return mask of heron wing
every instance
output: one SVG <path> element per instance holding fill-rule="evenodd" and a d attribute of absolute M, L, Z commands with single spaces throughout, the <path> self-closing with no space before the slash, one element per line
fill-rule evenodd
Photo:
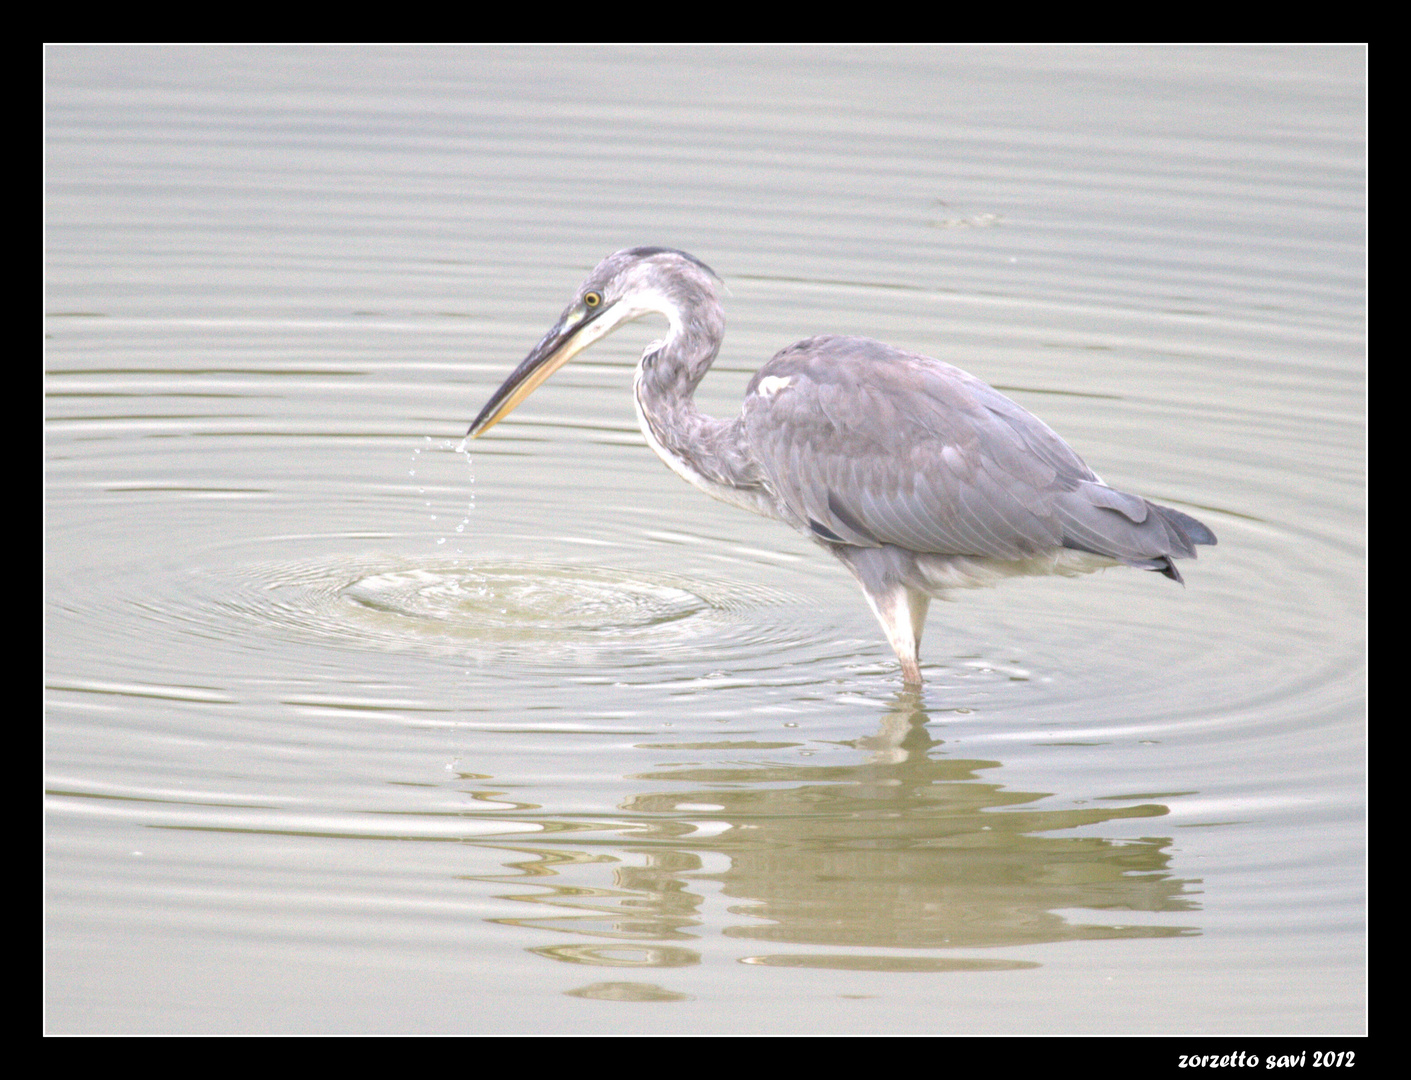
<path fill-rule="evenodd" d="M 1017 560 L 1067 547 L 1167 570 L 1169 554 L 1193 555 L 1193 544 L 1215 539 L 1192 518 L 1107 487 L 1051 429 L 998 391 L 956 367 L 864 338 L 819 337 L 798 343 L 774 357 L 751 381 L 742 418 L 752 454 L 760 464 L 788 520 L 824 540 L 868 547 L 891 544 L 917 552 Z"/>

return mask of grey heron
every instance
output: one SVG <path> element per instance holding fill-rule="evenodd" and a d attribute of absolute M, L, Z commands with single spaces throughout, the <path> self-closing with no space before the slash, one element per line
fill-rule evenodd
<path fill-rule="evenodd" d="M 788 523 L 829 551 L 854 575 L 897 656 L 906 684 L 920 685 L 919 644 L 930 599 L 954 588 L 988 584 L 1009 575 L 1079 574 L 1117 563 L 1154 571 L 1182 583 L 1174 559 L 1196 557 L 1196 545 L 1215 545 L 1214 533 L 1190 515 L 1108 487 L 1046 424 L 979 379 L 949 364 L 861 337 L 821 336 L 800 341 L 773 356 L 750 381 L 740 415 L 730 419 L 711 418 L 696 408 L 694 392 L 715 359 L 723 339 L 724 319 L 713 270 L 688 253 L 661 247 L 639 247 L 612 253 L 593 270 L 556 323 L 492 396 L 468 430 L 468 437 L 481 436 L 575 355 L 629 321 L 654 313 L 668 320 L 666 337 L 647 346 L 636 370 L 633 390 L 640 427 L 650 447 L 682 478 L 715 498 Z"/>

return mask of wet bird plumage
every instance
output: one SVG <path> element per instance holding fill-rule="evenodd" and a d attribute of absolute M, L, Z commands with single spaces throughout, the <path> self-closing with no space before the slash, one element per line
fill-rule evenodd
<path fill-rule="evenodd" d="M 470 436 L 483 434 L 572 356 L 624 323 L 654 312 L 668 318 L 668 336 L 648 347 L 637 368 L 633 389 L 640 425 L 650 445 L 677 474 L 716 498 L 786 522 L 824 546 L 854 574 L 900 661 L 906 683 L 920 683 L 918 648 L 929 599 L 952 588 L 985 584 L 1010 575 L 1075 574 L 1118 563 L 1156 571 L 1180 582 L 1174 560 L 1196 556 L 1196 546 L 1217 543 L 1209 529 L 1190 515 L 1110 488 L 1045 424 L 981 380 L 949 364 L 862 337 L 819 336 L 798 342 L 777 354 L 751 379 L 739 417 L 710 418 L 696 408 L 692 394 L 716 357 L 725 329 L 713 271 L 693 256 L 667 248 L 634 248 L 612 254 L 593 271 L 554 327 L 492 397 L 470 428 Z"/>

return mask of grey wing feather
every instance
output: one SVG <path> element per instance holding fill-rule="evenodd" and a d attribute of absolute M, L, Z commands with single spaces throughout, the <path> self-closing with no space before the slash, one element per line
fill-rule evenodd
<path fill-rule="evenodd" d="M 750 383 L 742 419 L 746 438 L 785 514 L 796 526 L 829 541 L 864 547 L 890 544 L 916 552 L 1016 560 L 1068 547 L 1163 571 L 1180 580 L 1169 558 L 1194 556 L 1194 545 L 1215 543 L 1214 535 L 1193 517 L 1107 487 L 1051 429 L 999 392 L 958 368 L 864 338 L 820 337 L 801 342 L 773 358 Z"/>

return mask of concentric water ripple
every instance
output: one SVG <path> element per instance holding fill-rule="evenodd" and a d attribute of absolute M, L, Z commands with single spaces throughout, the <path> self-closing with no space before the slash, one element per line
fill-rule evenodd
<path fill-rule="evenodd" d="M 255 577 L 220 603 L 234 606 L 245 618 L 278 625 L 286 631 L 354 645 L 464 655 L 481 649 L 498 654 L 540 650 L 648 648 L 657 652 L 728 634 L 736 648 L 752 649 L 798 636 L 798 619 L 787 615 L 771 616 L 766 609 L 794 607 L 797 599 L 779 590 L 753 584 L 575 564 L 507 561 L 471 564 L 463 560 L 331 559 L 326 561 L 255 566 L 245 570 Z"/>

